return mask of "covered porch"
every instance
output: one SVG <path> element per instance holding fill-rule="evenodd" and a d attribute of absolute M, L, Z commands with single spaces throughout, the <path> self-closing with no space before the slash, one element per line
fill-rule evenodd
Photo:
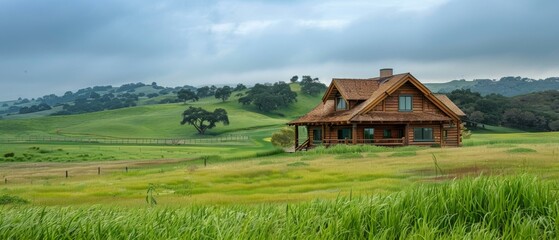
<path fill-rule="evenodd" d="M 330 123 L 299 125 L 294 125 L 295 129 L 295 151 L 305 150 L 317 146 L 330 146 L 340 144 L 363 144 L 381 146 L 399 146 L 416 145 L 431 146 L 436 145 L 443 146 L 449 141 L 453 141 L 455 134 L 449 134 L 449 129 L 455 128 L 452 132 L 456 132 L 456 126 L 450 121 L 418 121 L 416 122 L 377 122 L 345 123 Z M 449 140 L 449 136 L 454 137 Z"/>

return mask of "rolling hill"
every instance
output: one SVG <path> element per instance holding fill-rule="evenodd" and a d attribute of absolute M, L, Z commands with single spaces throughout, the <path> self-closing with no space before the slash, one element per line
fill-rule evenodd
<path fill-rule="evenodd" d="M 277 128 L 284 125 L 288 120 L 304 114 L 314 107 L 320 100 L 320 95 L 314 97 L 301 94 L 299 84 L 291 84 L 291 88 L 298 94 L 297 101 L 293 106 L 270 113 L 258 112 L 253 106 L 243 106 L 237 102 L 238 97 L 232 97 L 225 103 L 212 97 L 203 98 L 196 102 L 147 105 L 75 115 L 59 116 L 39 116 L 27 119 L 5 119 L 0 121 L 0 131 L 3 137 L 44 136 L 98 136 L 120 138 L 181 138 L 197 136 L 197 133 L 193 127 L 180 125 L 181 113 L 189 106 L 200 106 L 208 110 L 212 110 L 216 108 L 224 108 L 228 113 L 231 124 L 227 126 L 219 125 L 207 133 L 211 135 L 226 134 L 244 134 L 250 131 L 271 127 Z"/>
<path fill-rule="evenodd" d="M 528 78 L 516 77 L 504 77 L 498 80 L 484 79 L 476 79 L 472 81 L 460 80 L 455 80 L 444 83 L 427 83 L 425 84 L 432 92 L 449 93 L 457 89 L 469 89 L 473 92 L 478 92 L 482 95 L 486 95 L 494 93 L 506 96 L 514 96 L 543 91 L 552 90 L 559 90 L 559 77 L 553 77 L 540 80 L 536 80 Z"/>

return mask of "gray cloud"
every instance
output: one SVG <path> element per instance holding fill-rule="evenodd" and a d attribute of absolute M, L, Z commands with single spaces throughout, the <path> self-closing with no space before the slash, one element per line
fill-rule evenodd
<path fill-rule="evenodd" d="M 398 71 L 411 72 L 429 81 L 449 80 L 462 77 L 481 78 L 516 74 L 531 77 L 559 76 L 559 45 L 555 43 L 559 36 L 559 28 L 554 26 L 559 20 L 559 16 L 554 11 L 559 8 L 559 2 L 547 0 L 537 1 L 520 0 L 514 1 L 455 1 L 437 0 L 369 1 L 361 0 L 339 1 L 134 1 L 51 1 L 8 0 L 0 2 L 0 79 L 3 91 L 0 101 L 19 97 L 32 97 L 95 85 L 144 81 L 170 85 L 275 81 L 288 79 L 291 74 L 311 74 L 324 79 L 347 76 L 376 75 L 376 68 L 393 67 Z"/>

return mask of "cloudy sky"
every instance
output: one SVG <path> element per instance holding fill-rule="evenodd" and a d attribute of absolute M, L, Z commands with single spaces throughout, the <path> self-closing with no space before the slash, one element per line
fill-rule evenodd
<path fill-rule="evenodd" d="M 65 91 L 97 85 L 118 85 L 131 82 L 158 83 L 164 86 L 246 83 L 288 81 L 291 76 L 304 74 L 319 78 L 327 84 L 332 77 L 377 77 L 379 68 L 392 67 L 397 72 L 410 72 L 423 82 L 440 82 L 455 79 L 496 78 L 504 76 L 519 76 L 543 78 L 559 75 L 559 0 L 347 0 L 343 1 L 321 0 L 224 1 L 214 0 L 163 1 L 117 0 L 76 1 L 64 0 L 0 0 L 0 101 L 21 97 L 37 97 L 52 93 L 61 94 Z"/>

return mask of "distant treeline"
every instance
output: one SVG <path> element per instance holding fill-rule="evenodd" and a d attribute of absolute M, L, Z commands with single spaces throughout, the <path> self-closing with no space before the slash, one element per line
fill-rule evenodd
<path fill-rule="evenodd" d="M 53 115 L 67 115 L 84 113 L 101 111 L 105 110 L 116 109 L 135 106 L 138 99 L 137 95 L 128 93 L 116 96 L 112 93 L 108 93 L 102 96 L 98 94 L 92 94 L 92 97 L 88 98 L 79 98 L 75 100 L 73 104 L 63 104 L 63 110 L 52 114 Z"/>
<path fill-rule="evenodd" d="M 149 99 L 165 96 L 144 102 L 144 104 L 158 104 L 195 101 L 201 98 L 213 96 L 226 102 L 233 93 L 237 92 L 234 96 L 238 98 L 239 103 L 245 105 L 254 105 L 258 110 L 268 112 L 282 107 L 286 107 L 296 101 L 297 94 L 291 90 L 288 84 L 284 82 L 279 82 L 272 84 L 257 84 L 246 91 L 247 87 L 242 84 L 238 84 L 234 87 L 227 86 L 217 87 L 213 85 L 196 88 L 188 85 L 173 88 L 159 86 L 154 82 L 149 85 L 142 83 L 131 83 L 116 87 L 110 85 L 104 86 L 97 86 L 80 89 L 76 92 L 68 91 L 61 95 L 50 94 L 34 99 L 21 98 L 16 101 L 5 102 L 1 105 L 0 114 L 25 114 L 51 110 L 52 115 L 67 115 L 101 111 L 136 106 L 140 98 Z M 323 93 L 327 86 L 321 83 L 317 79 L 304 74 L 299 81 L 299 76 L 293 76 L 289 82 L 301 84 L 301 94 L 316 96 Z"/>
<path fill-rule="evenodd" d="M 11 105 L 6 102 L 2 104 L 3 110 L 0 110 L 0 114 L 24 114 L 54 109 L 52 107 L 62 107 L 62 110 L 53 113 L 52 115 L 64 115 L 75 114 L 136 106 L 138 101 L 139 97 L 153 98 L 162 95 L 174 94 L 180 89 L 197 89 L 188 85 L 172 88 L 159 86 L 154 82 L 149 85 L 142 83 L 133 83 L 125 84 L 119 87 L 114 87 L 110 85 L 104 86 L 97 86 L 80 89 L 76 92 L 68 91 L 60 96 L 53 94 L 45 95 L 45 96 L 30 100 L 26 98 L 15 101 Z M 166 102 L 162 100 L 154 103 Z"/>
<path fill-rule="evenodd" d="M 469 89 L 464 90 L 455 90 L 448 94 L 448 97 L 462 109 L 467 115 L 468 121 L 475 126 L 481 124 L 499 125 L 514 128 L 531 131 L 555 131 L 559 130 L 559 91 L 555 90 L 546 91 L 511 97 L 507 97 L 499 94 L 491 94 L 484 96 L 477 92 L 473 92 Z"/>
<path fill-rule="evenodd" d="M 559 77 L 553 77 L 541 80 L 536 80 L 528 78 L 516 77 L 504 77 L 499 80 L 483 79 L 477 79 L 472 81 L 460 80 L 455 80 L 445 83 L 428 83 L 424 84 L 433 92 L 448 93 L 458 89 L 469 89 L 473 92 L 478 92 L 483 96 L 491 94 L 497 94 L 512 97 L 510 96 L 524 95 L 529 93 L 546 91 L 549 90 L 559 90 Z"/>

